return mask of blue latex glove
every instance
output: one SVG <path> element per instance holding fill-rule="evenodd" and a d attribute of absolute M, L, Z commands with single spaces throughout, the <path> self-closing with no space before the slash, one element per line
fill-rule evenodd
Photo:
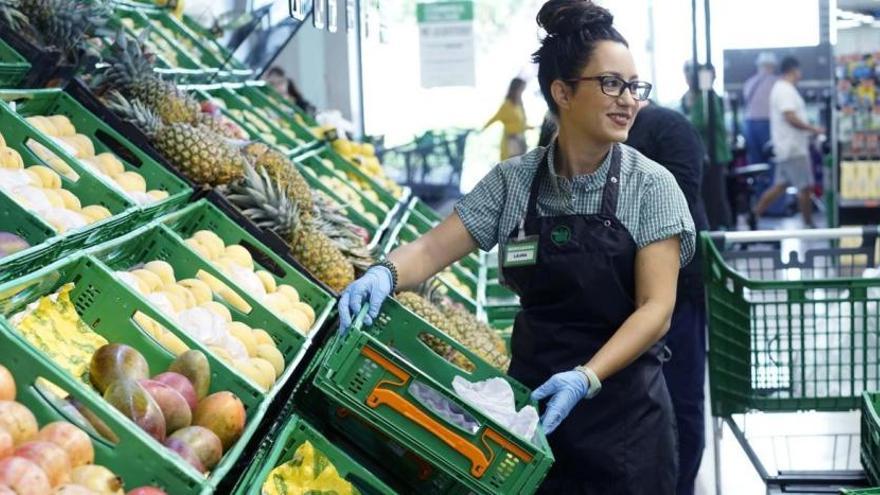
<path fill-rule="evenodd" d="M 531 396 L 534 400 L 539 401 L 551 396 L 541 420 L 545 434 L 551 434 L 558 426 L 562 420 L 566 418 L 576 404 L 586 396 L 589 390 L 589 383 L 586 376 L 579 371 L 573 370 L 555 374 L 543 384 L 532 392 Z"/>
<path fill-rule="evenodd" d="M 364 324 L 369 326 L 378 315 L 383 302 L 391 293 L 393 280 L 391 272 L 386 266 L 373 266 L 363 276 L 353 282 L 342 292 L 338 306 L 340 321 L 340 331 L 345 332 L 351 325 L 353 317 L 357 315 L 365 300 L 369 300 L 369 310 L 364 320 Z"/>

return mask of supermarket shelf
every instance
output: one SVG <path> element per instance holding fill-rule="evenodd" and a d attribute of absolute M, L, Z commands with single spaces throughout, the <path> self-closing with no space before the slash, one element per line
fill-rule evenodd
<path fill-rule="evenodd" d="M 859 199 L 841 199 L 838 204 L 842 208 L 876 208 L 880 207 L 880 199 L 867 200 Z"/>

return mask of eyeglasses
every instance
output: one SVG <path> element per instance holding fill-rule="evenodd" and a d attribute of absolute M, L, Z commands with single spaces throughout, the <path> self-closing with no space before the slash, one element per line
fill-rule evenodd
<path fill-rule="evenodd" d="M 569 83 L 576 83 L 582 81 L 599 81 L 602 92 L 606 95 L 618 98 L 628 89 L 633 98 L 637 101 L 643 101 L 648 99 L 650 95 L 653 85 L 647 82 L 635 80 L 628 82 L 617 76 L 609 75 L 584 77 L 568 80 Z"/>

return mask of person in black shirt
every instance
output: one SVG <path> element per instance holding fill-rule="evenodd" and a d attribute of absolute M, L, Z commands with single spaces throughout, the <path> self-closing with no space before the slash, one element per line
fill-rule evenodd
<path fill-rule="evenodd" d="M 701 253 L 699 242 L 692 262 L 680 270 L 677 297 L 670 328 L 666 336 L 666 346 L 671 350 L 669 361 L 664 364 L 663 371 L 674 407 L 679 438 L 679 473 L 677 487 L 677 495 L 692 495 L 705 444 L 704 421 L 704 395 L 706 356 L 706 321 Z M 649 103 L 638 112 L 626 143 L 671 172 L 685 196 L 698 233 L 708 229 L 708 222 L 701 195 L 702 171 L 705 152 L 700 136 L 692 124 L 679 112 Z"/>

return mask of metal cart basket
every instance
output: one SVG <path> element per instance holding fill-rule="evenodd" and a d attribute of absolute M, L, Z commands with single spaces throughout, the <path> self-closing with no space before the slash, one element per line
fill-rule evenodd
<path fill-rule="evenodd" d="M 716 480 L 720 479 L 719 441 L 723 422 L 727 424 L 772 493 L 804 487 L 805 493 L 818 486 L 861 486 L 865 475 L 858 467 L 858 454 L 853 462 L 841 461 L 842 454 L 832 454 L 826 470 L 777 470 L 777 475 L 769 473 L 734 416 L 749 413 L 795 413 L 801 411 L 845 412 L 857 410 L 864 390 L 880 390 L 880 277 L 870 270 L 878 265 L 878 226 L 829 229 L 719 233 L 702 234 L 708 315 L 710 399 L 715 428 Z M 829 434 L 835 453 L 841 441 L 858 443 L 858 426 L 853 434 Z"/>

